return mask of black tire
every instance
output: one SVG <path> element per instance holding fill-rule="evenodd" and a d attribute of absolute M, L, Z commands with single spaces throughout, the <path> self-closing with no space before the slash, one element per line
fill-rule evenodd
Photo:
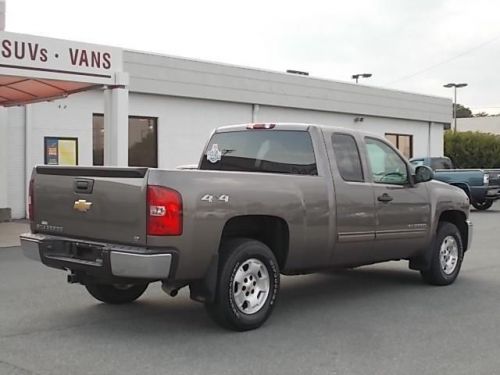
<path fill-rule="evenodd" d="M 276 303 L 280 284 L 280 276 L 279 267 L 276 259 L 269 247 L 259 241 L 248 239 L 235 239 L 224 242 L 221 248 L 217 289 L 214 303 L 205 303 L 206 311 L 216 323 L 225 328 L 238 331 L 244 331 L 258 328 L 268 319 Z M 245 289 L 243 284 L 239 285 L 235 278 L 237 272 L 245 271 L 244 267 L 253 260 L 257 260 L 256 264 L 264 265 L 269 279 L 267 296 L 262 297 L 259 310 L 251 313 L 245 313 L 242 309 L 245 305 L 239 308 L 233 292 L 240 288 L 242 294 Z M 265 279 L 259 271 L 257 277 Z M 258 295 L 264 292 L 258 291 Z M 250 286 L 247 291 L 254 287 Z"/>
<path fill-rule="evenodd" d="M 110 304 L 123 304 L 132 302 L 139 298 L 144 293 L 148 286 L 148 284 L 128 284 L 124 285 L 112 284 L 86 284 L 85 286 L 88 292 L 95 298 L 100 301 Z"/>
<path fill-rule="evenodd" d="M 432 285 L 442 286 L 452 284 L 459 274 L 464 254 L 462 240 L 459 230 L 454 224 L 447 222 L 439 222 L 438 229 L 432 244 L 432 254 L 431 263 L 429 269 L 421 271 L 421 275 L 426 282 Z M 450 237 L 453 238 L 457 247 L 457 259 L 453 271 L 449 273 L 445 271 L 441 263 L 441 247 L 446 240 L 450 241 Z"/>
<path fill-rule="evenodd" d="M 473 201 L 471 202 L 474 208 L 481 211 L 489 209 L 493 204 L 493 201 L 491 200 L 487 200 L 482 202 L 477 202 Z"/>

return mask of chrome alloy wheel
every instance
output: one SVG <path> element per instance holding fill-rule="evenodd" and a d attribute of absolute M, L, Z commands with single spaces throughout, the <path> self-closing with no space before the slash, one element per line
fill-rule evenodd
<path fill-rule="evenodd" d="M 449 235 L 444 238 L 441 244 L 440 251 L 440 263 L 442 271 L 447 275 L 452 274 L 455 270 L 457 266 L 458 260 L 458 244 L 456 240 L 453 236 Z"/>
<path fill-rule="evenodd" d="M 265 304 L 270 290 L 270 282 L 268 270 L 263 262 L 254 258 L 252 258 L 245 261 L 238 269 L 234 277 L 232 287 L 233 299 L 237 307 L 242 313 L 249 314 L 253 314 L 259 311 Z"/>

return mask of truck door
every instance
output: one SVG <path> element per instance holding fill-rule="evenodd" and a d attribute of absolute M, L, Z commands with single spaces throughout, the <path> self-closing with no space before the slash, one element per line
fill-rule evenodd
<path fill-rule="evenodd" d="M 335 193 L 336 215 L 336 228 L 334 248 L 331 263 L 335 265 L 354 265 L 368 262 L 377 259 L 377 255 L 372 251 L 371 246 L 375 239 L 375 226 L 376 220 L 373 187 L 370 180 L 366 179 L 365 172 L 362 166 L 361 156 L 356 139 L 350 134 L 337 132 L 331 135 L 331 139 L 324 138 L 333 147 L 328 147 L 329 156 Z"/>
<path fill-rule="evenodd" d="M 404 258 L 412 255 L 424 246 L 430 226 L 430 202 L 425 184 L 411 185 L 410 180 L 410 173 L 409 166 L 393 148 L 383 141 L 375 138 L 365 137 L 366 154 L 368 162 L 375 196 L 376 214 L 375 246 L 378 254 L 384 259 Z"/>

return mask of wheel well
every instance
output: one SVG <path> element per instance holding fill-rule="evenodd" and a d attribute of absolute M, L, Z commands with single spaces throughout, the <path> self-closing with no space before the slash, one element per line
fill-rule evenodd
<path fill-rule="evenodd" d="M 284 267 L 288 253 L 289 243 L 289 230 L 286 221 L 281 218 L 273 216 L 257 215 L 248 215 L 246 216 L 240 216 L 232 218 L 225 224 L 222 235 L 222 241 L 229 238 L 235 238 L 239 237 L 250 238 L 260 241 L 268 246 L 273 252 L 278 262 L 280 269 Z"/>
<path fill-rule="evenodd" d="M 464 250 L 467 245 L 468 241 L 468 230 L 466 222 L 466 216 L 463 212 L 454 210 L 449 210 L 451 211 L 446 211 L 442 213 L 439 219 L 439 222 L 449 222 L 457 226 L 461 235 L 462 241 L 464 248 Z"/>

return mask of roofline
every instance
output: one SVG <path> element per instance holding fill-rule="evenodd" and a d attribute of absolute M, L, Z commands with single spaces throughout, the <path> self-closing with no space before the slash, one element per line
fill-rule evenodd
<path fill-rule="evenodd" d="M 223 62 L 183 56 L 147 51 L 143 51 L 126 48 L 122 51 L 140 54 L 156 56 L 201 63 L 216 65 L 227 67 L 259 72 L 277 74 L 288 77 L 292 77 L 306 80 L 310 80 L 322 82 L 327 82 L 348 85 L 354 87 L 363 87 L 387 91 L 397 93 L 415 95 L 432 99 L 451 100 L 451 97 L 424 94 L 417 92 L 401 90 L 397 89 L 371 85 L 361 84 L 355 84 L 349 81 L 345 81 L 323 77 L 317 77 L 309 75 L 306 76 L 288 73 L 276 70 L 250 66 L 241 65 Z"/>

